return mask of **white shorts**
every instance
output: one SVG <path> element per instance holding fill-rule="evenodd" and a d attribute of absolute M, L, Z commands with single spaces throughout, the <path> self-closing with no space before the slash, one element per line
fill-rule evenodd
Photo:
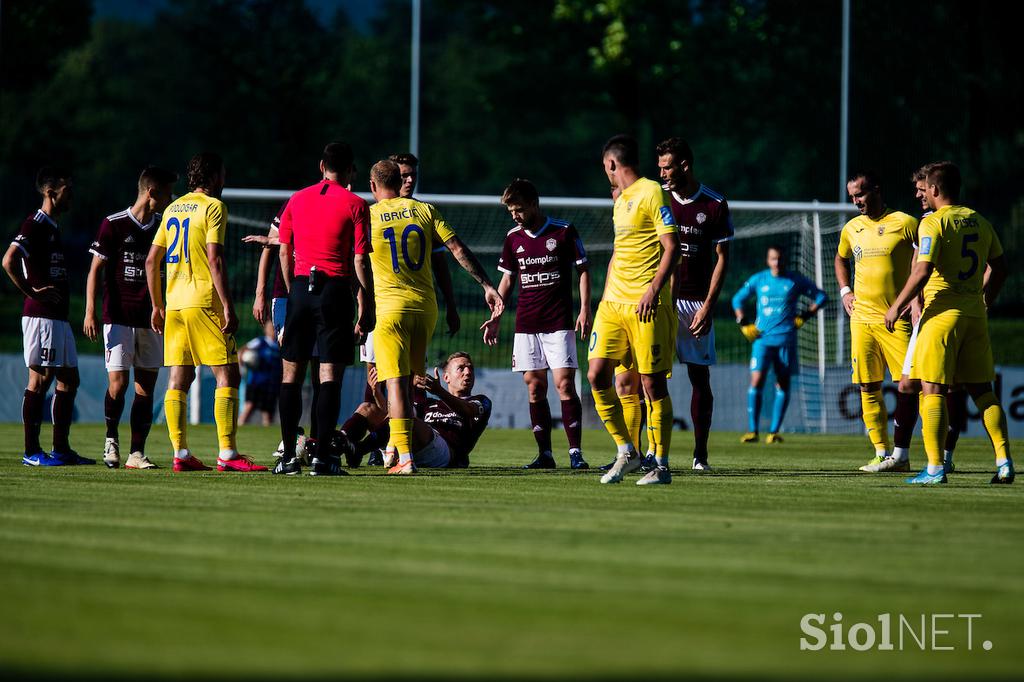
<path fill-rule="evenodd" d="M 151 329 L 143 328 L 135 328 L 117 324 L 104 324 L 105 364 L 107 371 L 127 371 L 133 367 L 141 369 L 156 370 L 163 366 L 163 337 Z"/>
<path fill-rule="evenodd" d="M 918 335 L 920 324 L 915 324 L 912 329 L 912 333 L 908 343 L 907 353 L 906 353 L 901 372 L 904 375 L 911 376 L 911 372 L 913 367 L 913 357 Z"/>
<path fill-rule="evenodd" d="M 55 368 L 60 367 L 78 367 L 76 344 L 70 322 L 45 318 L 22 316 L 22 322 L 24 349 L 24 356 L 26 367 L 38 366 Z"/>
<path fill-rule="evenodd" d="M 413 455 L 413 460 L 416 467 L 425 468 L 442 468 L 448 466 L 451 458 L 450 451 L 447 441 L 435 430 L 432 429 L 433 433 L 433 440 L 427 445 Z"/>
<path fill-rule="evenodd" d="M 578 368 L 577 351 L 574 330 L 561 330 L 556 332 L 535 334 L 515 333 L 512 360 L 512 371 L 521 372 L 549 369 Z"/>
<path fill-rule="evenodd" d="M 676 351 L 677 359 L 682 363 L 709 366 L 716 364 L 715 341 L 713 324 L 708 333 L 698 338 L 691 333 L 689 328 L 695 314 L 703 306 L 703 301 L 696 301 L 677 299 L 675 305 L 679 322 L 676 340 Z"/>
<path fill-rule="evenodd" d="M 373 344 L 373 333 L 372 331 L 367 334 L 366 342 L 360 346 L 360 351 L 359 356 L 360 361 L 365 363 L 376 364 L 375 354 Z"/>

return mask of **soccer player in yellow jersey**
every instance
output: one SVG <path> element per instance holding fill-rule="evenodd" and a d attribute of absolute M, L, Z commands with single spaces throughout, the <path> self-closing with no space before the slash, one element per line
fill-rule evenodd
<path fill-rule="evenodd" d="M 187 171 L 188 193 L 167 206 L 146 261 L 147 282 L 153 305 L 152 328 L 164 336 L 164 363 L 170 370 L 165 400 L 166 421 L 173 450 L 175 472 L 210 470 L 188 450 L 186 431 L 187 392 L 195 377 L 195 366 L 201 364 L 209 366 L 216 379 L 215 414 L 219 443 L 217 470 L 247 472 L 268 470 L 237 452 L 236 439 L 240 374 L 234 335 L 238 322 L 228 288 L 224 245 L 227 223 L 226 209 L 219 199 L 225 180 L 224 164 L 219 155 L 205 151 L 190 159 Z M 166 304 L 160 274 L 160 261 L 166 263 Z"/>
<path fill-rule="evenodd" d="M 861 214 L 848 222 L 842 230 L 835 262 L 835 271 L 844 308 L 850 316 L 852 381 L 860 386 L 863 417 L 869 438 L 875 449 L 875 458 L 859 469 L 868 472 L 909 471 L 909 438 L 917 419 L 917 396 L 913 393 L 900 393 L 897 402 L 896 423 L 909 431 L 897 434 L 898 451 L 891 451 L 888 429 L 888 416 L 881 389 L 886 367 L 895 382 L 900 378 L 911 333 L 910 321 L 902 318 L 889 330 L 884 325 L 885 314 L 909 276 L 916 241 L 917 220 L 907 214 L 887 208 L 882 198 L 880 185 L 874 172 L 856 172 L 850 176 L 847 187 L 851 199 Z M 851 283 L 850 259 L 854 261 L 854 279 Z"/>
<path fill-rule="evenodd" d="M 377 380 L 386 382 L 390 431 L 386 462 L 389 474 L 412 474 L 416 471 L 411 444 L 411 432 L 414 415 L 412 401 L 413 375 L 426 375 L 424 360 L 428 344 L 432 336 L 438 313 L 431 270 L 431 254 L 438 243 L 444 244 L 460 264 L 483 288 L 487 304 L 495 317 L 503 312 L 503 301 L 480 264 L 432 205 L 400 196 L 402 177 L 398 164 L 390 160 L 381 160 L 371 168 L 370 189 L 377 202 L 371 208 L 371 256 L 376 306 L 375 348 Z"/>
<path fill-rule="evenodd" d="M 922 380 L 922 435 L 929 464 L 916 477 L 906 479 L 909 484 L 934 484 L 947 482 L 942 457 L 942 449 L 947 430 L 948 417 L 945 394 L 951 384 L 963 383 L 979 412 L 994 449 L 997 470 L 990 482 L 994 484 L 1011 484 L 1014 479 L 1014 468 L 1010 455 L 1006 416 L 993 390 L 994 364 L 987 326 L 987 309 L 995 300 L 1007 276 L 1007 267 L 1001 244 L 991 224 L 974 210 L 958 204 L 961 181 L 960 170 L 952 162 L 942 161 L 923 167 L 927 177 L 926 201 L 933 212 L 922 221 L 919 232 L 919 253 L 910 278 L 885 315 L 886 327 L 894 328 L 904 310 L 923 288 L 924 306 L 914 359 L 913 377 Z M 987 283 L 985 279 L 986 262 L 991 268 Z"/>
<path fill-rule="evenodd" d="M 617 135 L 604 144 L 603 165 L 610 184 L 619 191 L 614 206 L 614 250 L 590 340 L 588 376 L 598 413 L 617 446 L 616 462 L 601 479 L 601 483 L 616 483 L 641 466 L 642 460 L 631 437 L 614 384 L 614 369 L 619 363 L 637 368 L 648 402 L 649 433 L 656 452 L 663 456 L 663 463 L 640 481 L 648 483 L 667 483 L 671 481 L 668 468 L 668 457 L 673 419 L 671 399 L 668 393 L 667 376 L 671 368 L 677 322 L 670 291 L 666 286 L 679 256 L 679 236 L 667 194 L 660 184 L 639 175 L 639 152 L 636 140 L 626 135 Z"/>

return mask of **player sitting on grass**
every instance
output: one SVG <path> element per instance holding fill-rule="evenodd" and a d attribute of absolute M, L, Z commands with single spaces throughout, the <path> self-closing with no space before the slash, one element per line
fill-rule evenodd
<path fill-rule="evenodd" d="M 474 366 L 468 353 L 460 351 L 452 354 L 447 359 L 440 375 L 435 368 L 435 376 L 415 376 L 415 386 L 435 396 L 416 406 L 417 416 L 411 421 L 410 438 L 413 463 L 419 468 L 463 468 L 469 465 L 469 455 L 486 427 L 491 414 L 491 401 L 486 395 L 472 395 L 475 378 Z M 378 403 L 363 402 L 340 429 L 338 447 L 343 451 L 350 466 L 357 466 L 364 455 L 387 445 L 390 435 L 387 404 L 382 401 Z M 376 369 L 371 369 L 368 377 L 371 385 L 375 390 L 377 382 Z M 447 386 L 447 391 L 441 383 L 442 379 Z"/>
<path fill-rule="evenodd" d="M 797 331 L 807 318 L 812 317 L 826 300 L 826 294 L 806 277 L 786 269 L 786 259 L 780 246 L 770 246 L 767 251 L 767 263 L 769 268 L 751 276 L 733 297 L 732 302 L 737 322 L 743 324 L 743 303 L 753 294 L 757 304 L 756 324 L 742 327 L 744 335 L 753 341 L 750 365 L 751 383 L 748 392 L 748 432 L 740 439 L 744 444 L 758 441 L 762 394 L 769 366 L 773 369 L 776 380 L 775 400 L 767 444 L 782 442 L 778 434 L 790 400 L 791 377 L 799 372 L 799 356 L 796 343 Z M 813 298 L 813 302 L 804 313 L 797 314 L 796 305 L 801 297 Z"/>

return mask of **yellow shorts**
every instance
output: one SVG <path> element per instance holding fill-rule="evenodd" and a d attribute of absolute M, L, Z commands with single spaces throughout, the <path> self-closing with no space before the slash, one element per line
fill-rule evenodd
<path fill-rule="evenodd" d="M 914 357 L 913 378 L 936 384 L 975 384 L 993 382 L 995 377 L 993 356 L 987 326 L 987 317 L 966 317 L 953 309 L 930 315 L 925 313 L 921 320 Z"/>
<path fill-rule="evenodd" d="M 222 321 L 220 315 L 214 310 L 203 308 L 188 308 L 180 310 L 168 310 L 166 314 L 164 334 L 164 366 L 194 366 L 198 365 L 217 366 L 232 364 L 238 362 L 236 342 L 233 335 L 225 335 L 221 330 Z"/>
<path fill-rule="evenodd" d="M 654 320 L 650 322 L 640 322 L 637 316 L 635 304 L 624 304 L 602 301 L 598 308 L 589 345 L 589 357 L 614 359 L 627 368 L 634 368 L 643 376 L 671 370 L 677 324 L 676 314 L 670 302 L 658 306 Z"/>
<path fill-rule="evenodd" d="M 883 323 L 869 323 L 851 322 L 851 346 L 852 382 L 856 384 L 865 384 L 883 381 L 886 367 L 895 382 L 900 378 L 912 330 L 909 321 L 902 319 L 897 322 L 894 332 L 889 332 Z M 918 342 L 920 348 L 920 338 Z"/>
<path fill-rule="evenodd" d="M 377 373 L 379 381 L 418 374 L 425 374 L 425 359 L 428 345 L 433 333 L 437 318 L 437 311 L 416 313 L 406 312 L 385 313 L 378 317 L 374 330 L 373 339 Z"/>

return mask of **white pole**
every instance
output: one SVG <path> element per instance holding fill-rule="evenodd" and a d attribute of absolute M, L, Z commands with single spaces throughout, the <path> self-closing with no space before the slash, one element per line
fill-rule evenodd
<path fill-rule="evenodd" d="M 412 25 L 411 54 L 410 133 L 409 151 L 414 155 L 419 156 L 419 113 L 420 79 L 420 35 L 421 13 L 421 0 L 412 0 Z"/>
<path fill-rule="evenodd" d="M 822 307 L 817 314 L 818 360 L 818 367 L 820 390 L 820 416 L 822 433 L 827 432 L 826 383 L 825 311 Z M 813 238 L 815 261 L 815 281 L 819 289 L 824 289 L 823 261 L 823 250 L 821 232 L 820 213 L 816 211 L 813 214 Z"/>
<path fill-rule="evenodd" d="M 843 15 L 842 24 L 841 110 L 839 149 L 839 187 L 838 200 L 841 204 L 846 200 L 845 181 L 848 170 L 848 140 L 849 106 L 850 28 L 850 10 L 851 0 L 843 0 L 842 11 Z"/>
<path fill-rule="evenodd" d="M 196 371 L 195 378 L 189 390 L 189 420 L 190 424 L 196 425 L 200 423 L 201 417 L 201 392 L 202 366 L 197 366 Z"/>

